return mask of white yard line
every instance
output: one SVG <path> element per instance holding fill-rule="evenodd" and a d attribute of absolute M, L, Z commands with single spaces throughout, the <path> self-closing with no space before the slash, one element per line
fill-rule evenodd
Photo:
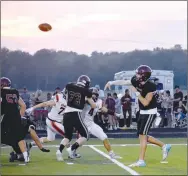
<path fill-rule="evenodd" d="M 123 147 L 121 146 L 126 147 L 124 146 L 129 147 L 136 146 L 140 146 L 140 144 L 111 144 L 111 146 L 116 146 Z M 170 144 L 173 146 L 185 146 L 188 144 L 183 143 L 181 144 Z M 146 144 L 149 146 L 155 146 L 157 145 L 151 144 Z M 102 145 L 92 145 L 95 146 L 104 146 Z M 84 146 L 88 146 L 90 145 L 86 145 Z"/>
<path fill-rule="evenodd" d="M 138 146 L 141 144 L 111 144 L 111 146 L 123 147 L 127 147 Z M 44 145 L 42 146 L 52 148 L 55 147 L 56 148 L 60 146 L 58 145 Z M 181 144 L 170 144 L 173 146 L 187 146 L 187 144 L 183 143 Z M 10 148 L 10 146 L 2 146 L 1 148 L 3 149 L 4 148 Z M 101 145 L 92 145 L 92 146 L 96 147 L 94 146 L 99 147 L 104 146 L 100 144 Z M 155 146 L 157 145 L 151 144 L 147 144 L 150 146 Z M 87 147 L 91 146 L 91 145 L 82 145 Z M 34 148 L 38 146 L 33 146 Z"/>
<path fill-rule="evenodd" d="M 92 145 L 89 145 L 89 147 L 101 155 L 107 158 L 112 161 L 112 162 L 116 164 L 120 167 L 127 171 L 128 172 L 132 175 L 140 175 L 140 174 L 133 170 L 127 166 L 126 166 L 122 163 L 118 161 L 115 159 L 111 159 L 110 156 L 109 156 L 103 152 Z"/>

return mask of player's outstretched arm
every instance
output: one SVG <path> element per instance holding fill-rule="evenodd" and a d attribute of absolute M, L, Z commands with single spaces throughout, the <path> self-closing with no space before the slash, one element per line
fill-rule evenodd
<path fill-rule="evenodd" d="M 26 114 L 27 112 L 28 114 L 32 112 L 34 110 L 38 108 L 47 107 L 51 107 L 55 105 L 55 101 L 53 100 L 49 100 L 51 101 L 47 101 L 34 106 L 26 110 Z"/>
<path fill-rule="evenodd" d="M 26 105 L 20 96 L 18 102 L 18 103 L 20 107 L 20 113 L 21 117 L 24 116 L 26 108 Z"/>
<path fill-rule="evenodd" d="M 50 150 L 43 148 L 43 147 L 38 136 L 35 131 L 36 130 L 30 129 L 30 131 L 29 131 L 32 139 L 34 140 L 39 149 L 43 152 L 50 152 Z"/>
<path fill-rule="evenodd" d="M 55 105 L 55 101 L 53 100 L 49 100 L 51 101 L 47 101 L 34 106 L 31 108 L 37 109 L 38 108 L 47 107 L 51 107 Z"/>
<path fill-rule="evenodd" d="M 111 85 L 132 85 L 130 80 L 117 80 L 113 81 L 108 81 L 104 88 L 104 90 L 109 89 L 110 90 L 111 89 Z"/>

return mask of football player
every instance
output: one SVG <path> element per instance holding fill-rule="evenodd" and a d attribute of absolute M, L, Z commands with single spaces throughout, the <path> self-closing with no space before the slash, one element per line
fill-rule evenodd
<path fill-rule="evenodd" d="M 95 136 L 102 141 L 103 141 L 104 146 L 109 153 L 109 155 L 112 159 L 115 158 L 120 158 L 119 156 L 115 155 L 115 154 L 112 149 L 110 143 L 109 143 L 107 135 L 106 135 L 101 127 L 95 123 L 94 122 L 94 117 L 97 113 L 98 112 L 104 112 L 109 114 L 114 115 L 114 114 L 115 113 L 111 111 L 104 107 L 103 107 L 102 103 L 103 104 L 102 100 L 99 97 L 99 93 L 97 89 L 95 88 L 91 88 L 92 96 L 93 99 L 96 104 L 97 108 L 91 108 L 91 106 L 87 103 L 86 103 L 84 108 L 82 112 L 82 117 L 85 124 L 88 129 L 89 133 L 90 133 Z M 119 114 L 115 114 L 117 116 L 119 116 Z"/>
<path fill-rule="evenodd" d="M 50 152 L 50 150 L 43 148 L 43 147 L 35 130 L 36 128 L 35 124 L 28 118 L 24 117 L 21 118 L 23 127 L 24 125 L 24 129 L 23 133 L 25 137 L 28 133 L 29 133 L 31 137 L 35 142 L 39 149 L 43 152 Z M 15 143 L 12 147 L 14 151 L 10 153 L 10 157 L 9 160 L 10 162 L 14 162 L 15 161 L 13 160 L 24 161 L 24 158 L 19 147 L 17 143 Z M 27 146 L 28 150 L 29 148 L 28 144 L 26 142 Z"/>
<path fill-rule="evenodd" d="M 22 152 L 24 157 L 24 160 L 27 164 L 29 161 L 29 157 L 27 152 L 26 145 L 24 140 L 23 127 L 21 123 L 21 117 L 24 116 L 25 112 L 26 106 L 24 102 L 21 98 L 18 91 L 16 89 L 12 89 L 11 86 L 11 80 L 5 77 L 2 77 L 1 80 L 1 142 L 10 146 L 14 144 L 18 143 L 19 146 L 21 151 Z"/>
<path fill-rule="evenodd" d="M 81 113 L 85 105 L 86 99 L 91 106 L 92 108 L 96 108 L 96 104 L 94 102 L 92 98 L 92 93 L 89 91 L 90 83 L 91 82 L 89 77 L 85 75 L 81 75 L 78 79 L 76 83 L 68 83 L 65 88 L 65 92 L 67 101 L 67 106 L 64 113 L 63 124 L 65 131 L 65 137 L 61 142 L 59 148 L 56 153 L 57 160 L 59 161 L 63 161 L 62 152 L 64 148 L 72 139 L 73 133 L 73 129 L 75 128 L 78 132 L 80 135 L 79 139 L 71 146 L 71 150 L 69 152 L 69 156 L 70 154 L 71 158 L 75 158 L 75 153 L 78 147 L 80 147 L 85 141 L 89 139 L 89 135 L 88 130 L 81 117 Z"/>
<path fill-rule="evenodd" d="M 156 117 L 157 113 L 157 105 L 156 98 L 154 95 L 156 91 L 156 85 L 149 80 L 149 79 L 151 75 L 152 71 L 150 67 L 146 65 L 140 65 L 136 70 L 135 76 L 133 76 L 131 80 L 124 80 L 110 81 L 105 85 L 105 89 L 110 88 L 111 85 L 131 85 L 133 86 L 133 90 L 138 99 L 139 103 L 139 107 L 140 111 L 139 116 L 137 123 L 137 135 L 139 136 L 140 142 L 140 151 L 139 160 L 136 162 L 130 165 L 130 167 L 144 167 L 146 166 L 145 159 L 145 154 L 147 146 L 147 142 L 157 145 L 162 148 L 163 154 L 163 160 L 165 160 L 166 159 L 171 148 L 171 144 L 165 144 L 151 136 L 148 135 L 150 128 Z"/>

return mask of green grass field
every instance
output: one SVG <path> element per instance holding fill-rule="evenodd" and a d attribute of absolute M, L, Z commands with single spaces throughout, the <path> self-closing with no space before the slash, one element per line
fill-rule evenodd
<path fill-rule="evenodd" d="M 113 149 L 116 153 L 122 157 L 122 159 L 112 160 L 106 157 L 107 153 L 102 145 L 101 141 L 97 139 L 90 139 L 85 146 L 81 147 L 78 151 L 82 156 L 81 158 L 72 160 L 67 158 L 67 153 L 65 149 L 64 154 L 64 162 L 57 162 L 55 154 L 60 140 L 56 140 L 55 142 L 47 144 L 51 151 L 50 153 L 45 153 L 41 152 L 38 148 L 32 148 L 31 153 L 31 162 L 26 165 L 19 165 L 19 162 L 9 163 L 8 159 L 11 149 L 6 147 L 7 148 L 1 148 L 1 165 L 2 163 L 1 174 L 4 175 L 134 175 L 135 172 L 141 175 L 187 175 L 187 144 L 187 139 L 160 139 L 164 141 L 164 142 L 174 144 L 169 155 L 168 160 L 167 158 L 168 163 L 164 164 L 160 163 L 162 156 L 161 148 L 153 146 L 149 146 L 146 155 L 146 159 L 147 167 L 143 168 L 133 168 L 129 172 L 129 167 L 125 167 L 134 162 L 138 159 L 139 150 L 138 139 L 110 139 Z"/>

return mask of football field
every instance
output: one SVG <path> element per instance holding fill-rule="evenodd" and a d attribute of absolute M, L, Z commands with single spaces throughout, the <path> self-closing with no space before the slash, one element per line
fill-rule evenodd
<path fill-rule="evenodd" d="M 8 146 L 1 147 L 1 174 L 4 175 L 187 175 L 187 139 L 183 138 L 172 138 L 174 139 L 167 138 L 163 138 L 162 141 L 172 144 L 172 148 L 168 158 L 168 163 L 160 163 L 162 156 L 162 152 L 160 148 L 155 146 L 149 145 L 147 151 L 146 155 L 146 159 L 147 167 L 143 168 L 129 168 L 128 165 L 134 163 L 138 158 L 139 152 L 139 148 L 138 139 L 109 139 L 113 149 L 115 153 L 122 157 L 121 159 L 110 159 L 100 140 L 96 139 L 91 139 L 83 146 L 78 150 L 82 157 L 77 159 L 68 159 L 68 155 L 65 149 L 63 153 L 64 162 L 57 162 L 55 154 L 60 141 L 56 140 L 55 142 L 46 144 L 46 148 L 51 149 L 50 153 L 42 153 L 39 149 L 35 147 L 31 149 L 31 162 L 24 166 L 21 162 L 17 162 L 10 163 L 8 158 L 11 150 Z"/>

